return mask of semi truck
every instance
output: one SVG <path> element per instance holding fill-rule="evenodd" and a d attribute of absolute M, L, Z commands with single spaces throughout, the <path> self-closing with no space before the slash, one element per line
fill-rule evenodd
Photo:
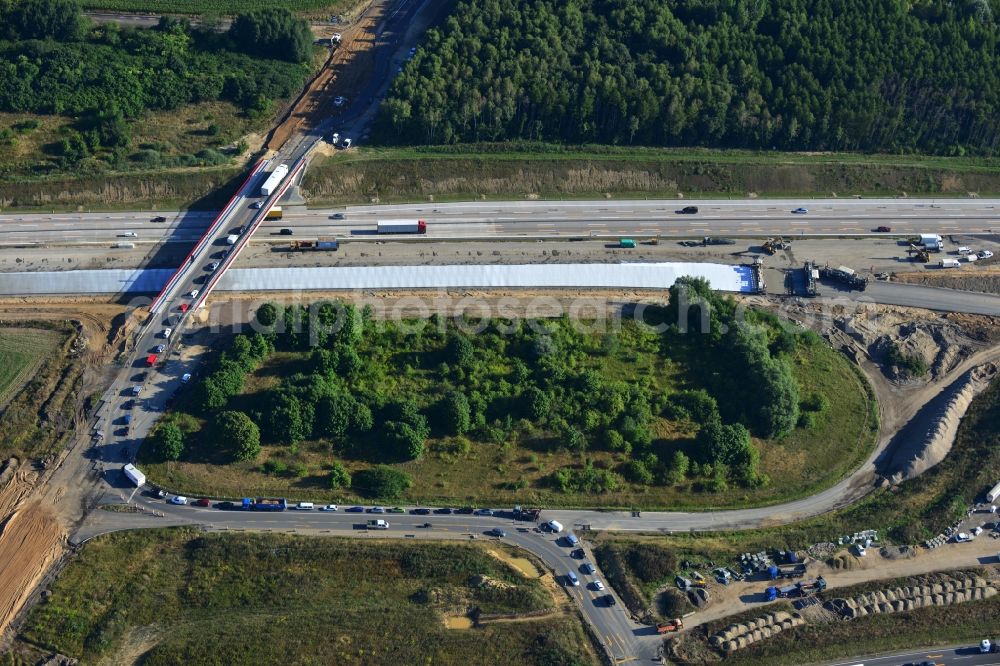
<path fill-rule="evenodd" d="M 936 234 L 920 234 L 920 245 L 930 251 L 941 251 L 943 243 L 943 240 L 941 236 Z"/>
<path fill-rule="evenodd" d="M 285 511 L 287 508 L 287 500 L 284 498 L 243 498 L 243 507 L 245 510 L 260 511 Z"/>
<path fill-rule="evenodd" d="M 122 469 L 127 478 L 138 487 L 142 487 L 146 482 L 146 476 L 132 464 L 125 464 Z"/>
<path fill-rule="evenodd" d="M 267 212 L 265 216 L 265 220 L 277 220 L 283 218 L 283 210 L 281 206 L 274 206 Z"/>
<path fill-rule="evenodd" d="M 337 250 L 339 247 L 339 240 L 334 237 L 320 237 L 315 241 L 292 241 L 288 248 L 293 251 L 329 250 Z"/>
<path fill-rule="evenodd" d="M 820 269 L 820 273 L 821 277 L 838 281 L 846 285 L 851 289 L 855 289 L 862 291 L 866 290 L 868 279 L 859 275 L 852 269 L 845 266 L 840 266 L 834 269 L 828 266 Z"/>
<path fill-rule="evenodd" d="M 390 221 L 377 221 L 377 234 L 426 234 L 426 222 L 423 220 L 392 220 Z"/>
<path fill-rule="evenodd" d="M 271 173 L 267 178 L 261 188 L 261 195 L 267 197 L 271 196 L 278 188 L 288 173 L 289 169 L 288 164 L 279 164 Z"/>
<path fill-rule="evenodd" d="M 389 524 L 386 520 L 382 519 L 367 520 L 367 529 L 385 530 L 389 528 Z"/>

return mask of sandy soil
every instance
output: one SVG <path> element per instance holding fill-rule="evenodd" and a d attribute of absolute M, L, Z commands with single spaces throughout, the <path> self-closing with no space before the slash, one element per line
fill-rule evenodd
<path fill-rule="evenodd" d="M 849 555 L 855 562 L 856 568 L 848 569 L 834 569 L 821 562 L 811 562 L 808 566 L 807 578 L 822 576 L 826 579 L 829 589 L 843 588 L 861 583 L 955 569 L 981 566 L 998 563 L 997 554 L 1000 549 L 1000 540 L 988 538 L 984 534 L 973 542 L 962 544 L 948 544 L 933 550 L 918 548 L 914 557 L 889 559 L 877 554 L 859 558 Z M 761 603 L 764 590 L 773 583 L 760 580 L 751 582 L 734 582 L 728 586 L 710 585 L 711 605 L 685 620 L 685 625 L 687 629 L 734 614 L 743 612 L 752 607 L 766 608 L 769 604 Z"/>
<path fill-rule="evenodd" d="M 532 562 L 526 558 L 513 556 L 503 551 L 489 549 L 486 552 L 495 558 L 509 565 L 527 578 L 538 579 L 543 575 Z"/>
<path fill-rule="evenodd" d="M 0 492 L 0 646 L 9 640 L 10 628 L 41 582 L 67 551 L 67 539 L 100 492 L 100 478 L 92 472 L 90 461 L 74 452 L 88 444 L 82 417 L 77 416 L 79 437 L 42 473 L 23 466 Z M 26 320 L 71 320 L 79 322 L 82 344 L 86 345 L 78 360 L 83 366 L 83 377 L 77 397 L 78 415 L 85 397 L 106 388 L 116 368 L 108 362 L 125 346 L 128 333 L 138 320 L 121 305 L 73 299 L 68 302 L 45 301 L 29 304 L 8 299 L 0 305 L 0 318 L 8 317 Z"/>
<path fill-rule="evenodd" d="M 339 46 L 332 50 L 326 64 L 295 103 L 286 118 L 274 129 L 267 143 L 268 149 L 277 150 L 292 136 L 304 133 L 306 129 L 317 125 L 337 110 L 331 102 L 336 95 L 348 95 L 350 91 L 360 89 L 359 83 L 370 78 L 375 59 L 370 53 L 376 42 L 376 29 L 382 17 L 387 3 L 375 0 L 364 9 L 356 21 L 340 30 L 342 40 Z"/>

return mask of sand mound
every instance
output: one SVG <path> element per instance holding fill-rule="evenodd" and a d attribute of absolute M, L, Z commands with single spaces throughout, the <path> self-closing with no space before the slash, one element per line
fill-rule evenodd
<path fill-rule="evenodd" d="M 928 427 L 922 437 L 910 432 L 903 436 L 899 445 L 889 464 L 887 477 L 893 484 L 915 477 L 941 462 L 949 452 L 954 442 L 959 425 L 973 399 L 981 393 L 997 375 L 1000 368 L 996 362 L 980 365 L 970 370 L 952 384 L 940 398 L 927 405 L 924 419 L 929 419 Z M 921 422 L 919 413 L 913 424 Z"/>

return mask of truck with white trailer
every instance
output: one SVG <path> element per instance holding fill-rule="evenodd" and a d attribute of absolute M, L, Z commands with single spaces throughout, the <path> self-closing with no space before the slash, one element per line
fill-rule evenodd
<path fill-rule="evenodd" d="M 940 235 L 934 234 L 920 234 L 920 245 L 923 245 L 928 251 L 941 251 L 943 244 L 943 239 Z"/>
<path fill-rule="evenodd" d="M 122 469 L 127 478 L 138 487 L 142 487 L 146 482 L 146 476 L 132 464 L 125 464 Z"/>
<path fill-rule="evenodd" d="M 265 181 L 261 188 L 261 195 L 267 197 L 271 196 L 278 188 L 288 173 L 289 169 L 288 164 L 279 164 L 270 174 Z"/>
<path fill-rule="evenodd" d="M 400 220 L 382 221 L 378 221 L 376 230 L 378 234 L 426 234 L 426 222 L 423 220 Z"/>
<path fill-rule="evenodd" d="M 1000 499 L 1000 483 L 997 483 L 986 495 L 987 502 L 994 503 L 998 499 Z"/>

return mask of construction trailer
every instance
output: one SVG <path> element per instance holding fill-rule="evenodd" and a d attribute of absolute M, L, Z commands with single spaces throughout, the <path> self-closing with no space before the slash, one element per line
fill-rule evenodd
<path fill-rule="evenodd" d="M 818 286 L 820 275 L 819 269 L 814 261 L 806 261 L 803 266 L 805 290 L 804 295 L 808 297 L 815 297 L 819 295 Z"/>

